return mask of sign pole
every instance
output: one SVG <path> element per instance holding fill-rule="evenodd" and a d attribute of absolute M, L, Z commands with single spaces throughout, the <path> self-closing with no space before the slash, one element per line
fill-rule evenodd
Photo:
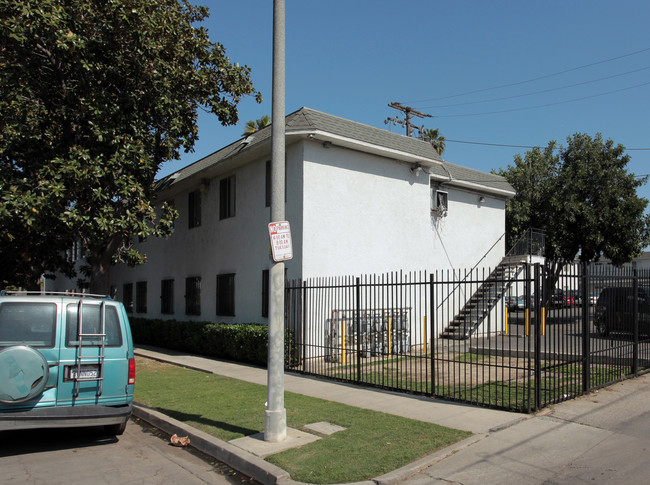
<path fill-rule="evenodd" d="M 282 442 L 286 440 L 287 431 L 286 422 L 286 410 L 284 406 L 284 302 L 285 266 L 283 260 L 272 262 L 270 268 L 268 349 L 267 406 L 265 418 L 264 440 L 270 442 Z M 274 0 L 273 9 L 273 70 L 272 93 L 272 148 L 271 171 L 271 221 L 284 221 L 285 217 L 285 15 L 285 0 Z"/>

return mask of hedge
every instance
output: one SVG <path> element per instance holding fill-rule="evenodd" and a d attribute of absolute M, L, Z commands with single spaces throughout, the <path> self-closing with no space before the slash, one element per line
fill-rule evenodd
<path fill-rule="evenodd" d="M 268 356 L 268 326 L 264 324 L 232 324 L 205 322 L 152 319 L 130 317 L 131 330 L 135 344 L 156 346 L 190 353 L 262 366 L 266 367 Z M 291 350 L 294 346 L 294 341 L 290 333 L 285 333 L 285 347 Z"/>

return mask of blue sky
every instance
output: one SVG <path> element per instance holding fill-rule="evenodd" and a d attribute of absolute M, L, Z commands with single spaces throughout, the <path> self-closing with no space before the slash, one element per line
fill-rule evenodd
<path fill-rule="evenodd" d="M 524 1 L 414 0 L 407 2 L 380 0 L 286 0 L 286 114 L 305 106 L 373 126 L 404 134 L 403 127 L 386 125 L 385 119 L 403 115 L 387 105 L 397 101 L 434 117 L 414 120 L 416 124 L 438 129 L 448 139 L 444 160 L 488 172 L 512 164 L 514 155 L 528 150 L 527 146 L 546 146 L 551 139 L 563 143 L 573 133 L 601 134 L 625 146 L 632 158 L 629 169 L 637 175 L 650 174 L 650 3 L 646 0 L 570 0 Z M 251 0 L 244 2 L 203 0 L 212 13 L 204 24 L 212 40 L 223 44 L 231 61 L 250 66 L 254 85 L 264 96 L 262 105 L 246 98 L 239 106 L 240 124 L 223 128 L 213 116 L 200 115 L 199 140 L 194 151 L 164 165 L 158 175 L 167 175 L 239 139 L 247 121 L 271 114 L 272 48 L 272 0 Z M 638 192 L 650 199 L 647 185 Z"/>

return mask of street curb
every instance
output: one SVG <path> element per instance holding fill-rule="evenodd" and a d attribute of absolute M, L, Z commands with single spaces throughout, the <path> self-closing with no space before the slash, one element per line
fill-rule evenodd
<path fill-rule="evenodd" d="M 192 447 L 227 464 L 235 469 L 265 485 L 299 483 L 291 480 L 289 473 L 274 465 L 242 449 L 214 437 L 206 433 L 159 412 L 134 402 L 133 415 L 145 421 L 151 425 L 171 435 L 175 434 L 185 436 L 189 436 Z"/>
<path fill-rule="evenodd" d="M 425 469 L 430 467 L 461 450 L 470 446 L 487 437 L 489 435 L 473 435 L 463 440 L 455 443 L 447 447 L 432 453 L 400 468 L 376 478 L 372 481 L 378 485 L 395 485 L 402 482 Z"/>
<path fill-rule="evenodd" d="M 134 402 L 133 411 L 134 416 L 171 435 L 189 436 L 191 446 L 203 453 L 225 463 L 240 472 L 265 485 L 313 485 L 292 480 L 288 472 L 236 446 L 218 439 L 189 425 L 140 404 Z M 487 435 L 474 435 L 470 437 L 424 457 L 396 470 L 392 471 L 373 479 L 360 482 L 349 482 L 341 485 L 394 485 L 448 457 L 457 452 L 483 439 Z"/>

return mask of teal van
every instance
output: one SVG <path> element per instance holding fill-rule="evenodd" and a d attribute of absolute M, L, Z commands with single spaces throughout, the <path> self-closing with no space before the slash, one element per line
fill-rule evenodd
<path fill-rule="evenodd" d="M 105 426 L 108 433 L 119 435 L 123 433 L 132 411 L 135 376 L 135 365 L 133 344 L 128 317 L 122 303 L 103 297 L 91 295 L 11 293 L 3 292 L 0 296 L 0 431 L 35 428 Z"/>

